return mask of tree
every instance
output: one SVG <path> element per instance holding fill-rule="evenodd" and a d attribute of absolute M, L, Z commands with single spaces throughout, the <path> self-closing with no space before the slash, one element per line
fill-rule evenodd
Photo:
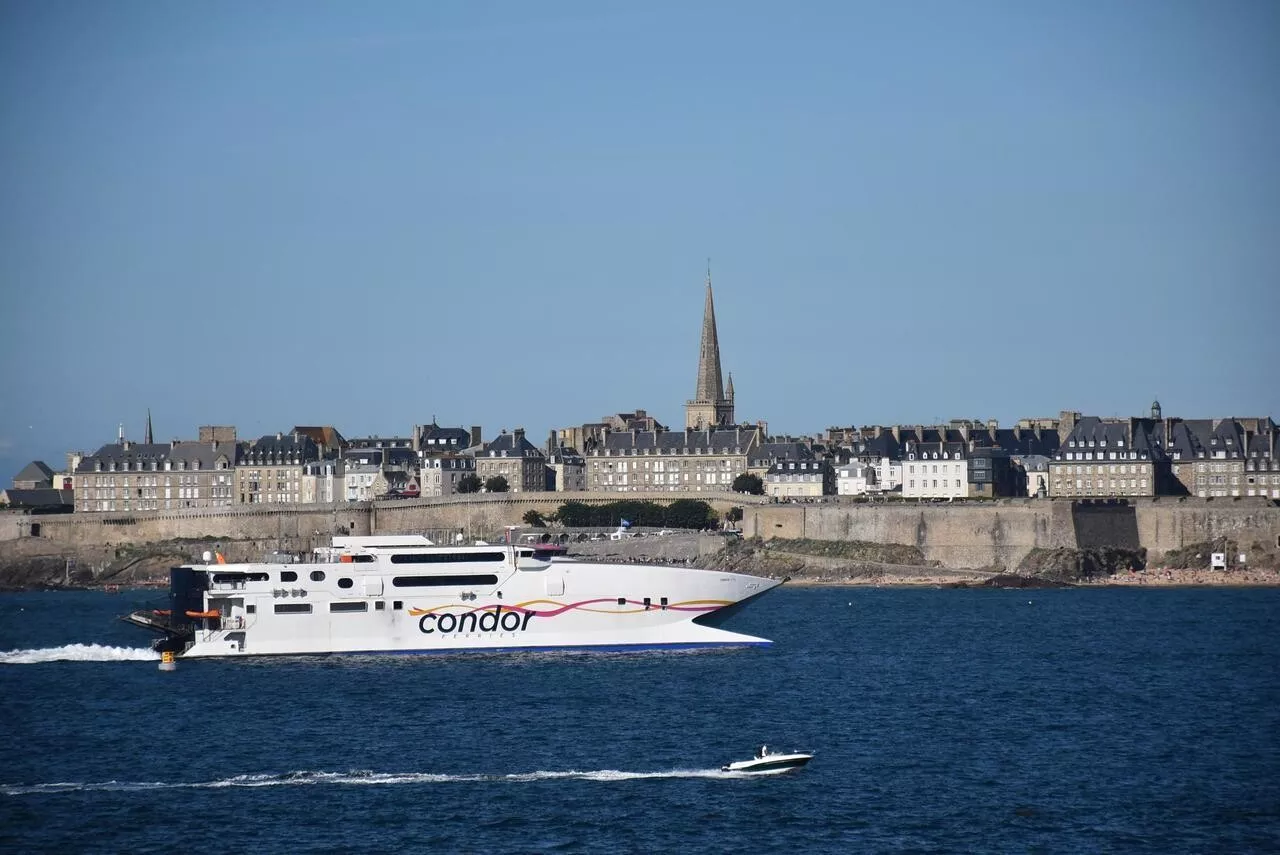
<path fill-rule="evenodd" d="M 743 473 L 735 478 L 732 484 L 732 490 L 735 492 L 746 493 L 754 495 L 763 495 L 764 491 L 764 486 L 760 477 L 750 473 Z"/>
<path fill-rule="evenodd" d="M 556 517 L 564 527 L 589 527 L 593 525 L 593 508 L 581 502 L 568 502 L 561 505 L 556 513 Z"/>
<path fill-rule="evenodd" d="M 505 477 L 501 475 L 497 475 L 485 480 L 484 485 L 485 492 L 496 493 L 505 493 L 509 491 L 509 485 Z"/>
<path fill-rule="evenodd" d="M 665 521 L 667 525 L 673 528 L 679 528 L 700 530 L 706 528 L 715 521 L 715 516 L 710 506 L 704 501 L 689 499 L 679 499 L 672 502 L 666 509 Z"/>
<path fill-rule="evenodd" d="M 469 473 L 460 478 L 457 487 L 457 492 L 465 494 L 478 493 L 482 487 L 482 483 L 479 477 L 473 473 Z"/>
<path fill-rule="evenodd" d="M 731 523 L 736 523 L 742 520 L 744 516 L 743 508 L 736 506 L 729 508 L 726 514 L 726 520 Z"/>
<path fill-rule="evenodd" d="M 541 528 L 546 527 L 546 520 L 540 512 L 531 508 L 522 517 L 524 523 L 530 526 Z"/>

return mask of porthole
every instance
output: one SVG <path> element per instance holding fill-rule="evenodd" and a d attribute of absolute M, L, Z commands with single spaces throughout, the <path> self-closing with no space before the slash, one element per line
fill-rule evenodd
<path fill-rule="evenodd" d="M 325 577 L 324 571 L 317 570 L 310 572 L 310 579 L 317 582 L 324 581 Z"/>
<path fill-rule="evenodd" d="M 280 578 L 281 582 L 293 582 L 297 580 L 297 573 L 293 571 L 281 571 Z"/>
<path fill-rule="evenodd" d="M 342 589 L 349 589 L 353 587 L 353 579 L 344 577 L 338 580 L 338 587 Z"/>

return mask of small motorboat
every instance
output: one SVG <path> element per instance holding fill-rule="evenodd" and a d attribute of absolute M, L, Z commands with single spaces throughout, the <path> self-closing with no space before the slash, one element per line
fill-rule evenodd
<path fill-rule="evenodd" d="M 804 766 L 813 758 L 813 753 L 772 751 L 766 746 L 761 746 L 760 750 L 753 759 L 732 762 L 722 767 L 722 771 L 750 774 L 776 774 L 790 771 Z"/>

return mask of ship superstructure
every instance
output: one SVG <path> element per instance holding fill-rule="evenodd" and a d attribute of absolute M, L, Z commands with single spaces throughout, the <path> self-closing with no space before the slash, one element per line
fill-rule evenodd
<path fill-rule="evenodd" d="M 438 546 L 420 535 L 338 537 L 304 563 L 195 564 L 172 568 L 168 609 L 135 611 L 124 619 L 162 634 L 155 649 L 183 658 L 345 653 L 415 653 L 528 649 L 635 649 L 765 645 L 768 640 L 726 631 L 716 625 L 744 602 L 781 583 L 748 575 L 678 567 L 558 561 L 532 547 L 517 544 Z"/>

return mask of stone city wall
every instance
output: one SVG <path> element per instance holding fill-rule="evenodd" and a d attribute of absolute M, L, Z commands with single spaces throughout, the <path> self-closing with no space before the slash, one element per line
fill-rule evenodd
<path fill-rule="evenodd" d="M 1280 545 L 1280 508 L 1263 499 L 1213 500 L 1164 498 L 1087 505 L 1063 499 L 1005 499 L 992 502 L 936 503 L 853 503 L 773 504 L 756 497 L 727 494 L 697 494 L 674 498 L 701 498 L 722 514 L 734 505 L 744 509 L 743 532 L 748 537 L 862 541 L 919 546 L 926 559 L 953 568 L 1014 568 L 1032 548 L 1145 547 L 1154 565 L 1164 552 L 1226 536 L 1246 547 L 1259 542 L 1273 554 Z M 0 540 L 29 539 L 23 528 L 37 522 L 43 551 L 75 551 L 177 540 L 219 539 L 279 544 L 282 549 L 301 551 L 326 542 L 332 534 L 454 533 L 467 540 L 496 537 L 506 525 L 518 525 L 529 508 L 549 515 L 567 500 L 598 504 L 624 499 L 672 501 L 671 493 L 579 496 L 560 494 L 493 494 L 324 506 L 302 505 L 153 513 L 48 515 L 14 521 L 13 513 L 0 517 Z"/>

